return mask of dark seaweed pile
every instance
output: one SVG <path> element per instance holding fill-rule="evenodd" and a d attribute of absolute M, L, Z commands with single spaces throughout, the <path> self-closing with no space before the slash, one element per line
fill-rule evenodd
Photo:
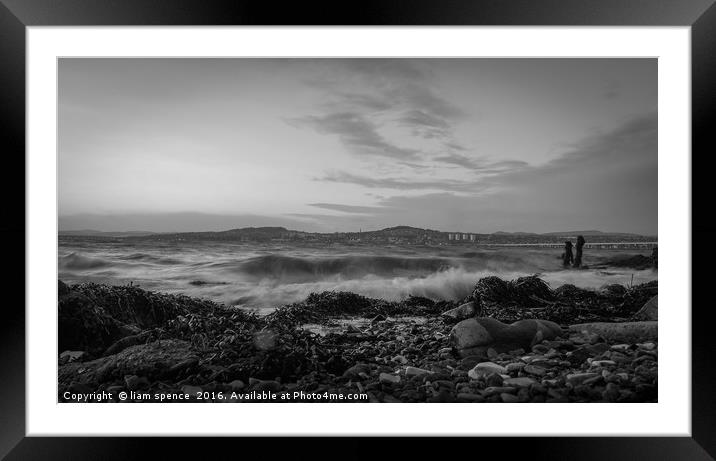
<path fill-rule="evenodd" d="M 652 297 L 658 293 L 658 281 L 653 281 L 628 288 L 621 285 L 608 285 L 597 291 L 580 288 L 570 284 L 564 285 L 552 290 L 547 283 L 536 276 L 521 277 L 508 282 L 494 276 L 479 279 L 473 292 L 473 299 L 480 308 L 482 316 L 492 317 L 505 322 L 512 322 L 526 318 L 539 318 L 553 321 L 562 325 L 595 321 L 624 321 L 633 315 Z"/>

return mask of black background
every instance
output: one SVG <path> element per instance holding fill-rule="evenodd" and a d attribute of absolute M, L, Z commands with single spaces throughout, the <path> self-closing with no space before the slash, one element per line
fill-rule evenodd
<path fill-rule="evenodd" d="M 713 156 L 716 152 L 715 131 L 709 122 L 716 105 L 716 10 L 712 0 L 502 0 L 381 1 L 339 2 L 296 1 L 283 4 L 266 1 L 152 0 L 0 0 L 0 132 L 2 163 L 0 229 L 5 259 L 0 302 L 0 455 L 9 460 L 44 459 L 108 459 L 126 460 L 139 458 L 214 459 L 264 458 L 311 459 L 383 458 L 406 459 L 430 454 L 441 459 L 476 458 L 575 460 L 711 460 L 716 453 L 716 372 L 712 357 L 716 356 L 716 306 L 710 298 L 716 227 L 712 220 Z M 639 26 L 692 26 L 692 248 L 683 243 L 692 256 L 692 437 L 623 438 L 618 437 L 512 438 L 406 438 L 402 439 L 336 438 L 287 438 L 280 440 L 265 438 L 121 438 L 117 437 L 77 438 L 25 438 L 25 245 L 25 183 L 25 26 L 63 26 L 84 25 L 473 25 Z M 426 417 L 425 425 L 441 424 Z M 242 418 L 240 406 L 236 406 L 236 418 Z M 473 417 L 482 417 L 476 404 Z M 677 309 L 688 306 L 664 306 Z"/>

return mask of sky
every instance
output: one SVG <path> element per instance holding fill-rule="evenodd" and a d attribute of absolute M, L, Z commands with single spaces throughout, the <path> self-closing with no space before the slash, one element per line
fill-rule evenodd
<path fill-rule="evenodd" d="M 356 231 L 404 225 L 447 231 L 476 232 L 542 232 L 596 230 L 657 235 L 657 59 L 379 59 L 365 58 L 351 59 L 184 59 L 64 58 L 59 60 L 58 181 L 59 230 L 148 231 L 193 231 L 269 225 L 309 231 Z"/>

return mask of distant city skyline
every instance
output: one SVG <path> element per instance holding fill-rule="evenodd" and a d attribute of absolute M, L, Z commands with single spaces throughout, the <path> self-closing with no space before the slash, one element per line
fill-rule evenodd
<path fill-rule="evenodd" d="M 400 225 L 473 233 L 512 232 L 540 233 L 589 229 L 657 236 L 657 60 L 649 59 L 64 59 L 59 60 L 59 230 L 140 231 L 162 232 L 213 231 L 244 227 L 277 226 L 314 232 L 373 230 Z"/>

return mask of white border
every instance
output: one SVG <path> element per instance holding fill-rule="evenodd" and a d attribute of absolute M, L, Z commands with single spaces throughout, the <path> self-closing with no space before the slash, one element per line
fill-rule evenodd
<path fill-rule="evenodd" d="M 126 435 L 346 434 L 609 435 L 691 435 L 690 342 L 690 252 L 690 28 L 549 28 L 465 27 L 359 28 L 263 27 L 241 28 L 112 28 L 108 27 L 72 28 L 29 27 L 27 31 L 27 174 L 27 435 Z M 282 404 L 192 405 L 154 404 L 56 404 L 56 210 L 56 61 L 59 56 L 304 56 L 609 57 L 659 57 L 659 191 L 660 286 L 659 404 L 402 404 L 390 405 Z"/>

